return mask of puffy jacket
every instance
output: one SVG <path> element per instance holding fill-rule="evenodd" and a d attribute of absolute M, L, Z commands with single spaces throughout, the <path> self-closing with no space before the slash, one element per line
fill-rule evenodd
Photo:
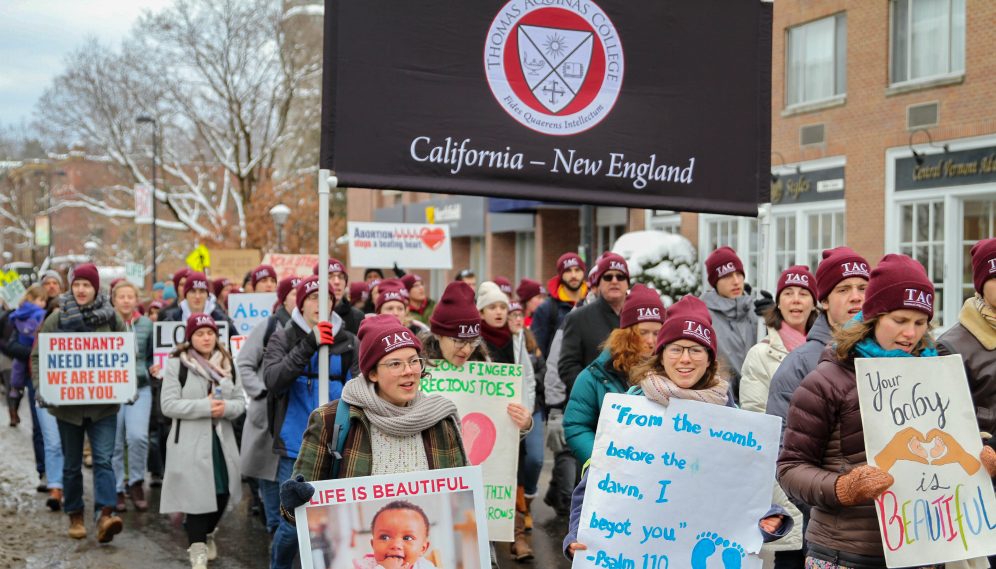
<path fill-rule="evenodd" d="M 980 431 L 996 434 L 996 351 L 996 330 L 984 318 L 974 306 L 975 298 L 968 298 L 958 316 L 959 323 L 940 336 L 937 342 L 938 355 L 947 355 L 958 354 L 962 356 L 970 390 L 975 408 Z"/>
<path fill-rule="evenodd" d="M 821 313 L 807 335 L 807 339 L 805 343 L 794 350 L 785 358 L 772 377 L 768 392 L 768 396 L 765 413 L 781 417 L 783 432 L 791 400 L 793 395 L 806 376 L 816 368 L 823 350 L 832 341 L 832 331 L 825 313 Z"/>
<path fill-rule="evenodd" d="M 751 348 L 746 355 L 741 371 L 740 394 L 740 405 L 742 409 L 761 413 L 765 412 L 771 379 L 789 352 L 779 334 L 774 328 L 768 327 L 766 338 Z"/>
<path fill-rule="evenodd" d="M 532 316 L 530 327 L 543 356 L 549 360 L 550 349 L 555 332 L 561 327 L 567 315 L 574 307 L 575 303 L 572 301 L 560 299 L 556 296 L 561 284 L 559 277 L 554 277 L 548 281 L 547 285 L 550 295 L 537 307 Z"/>
<path fill-rule="evenodd" d="M 739 401 L 739 390 L 740 372 L 748 350 L 757 343 L 757 317 L 754 313 L 753 298 L 747 295 L 734 298 L 721 297 L 715 290 L 708 290 L 700 297 L 707 306 L 713 319 L 712 325 L 718 341 L 718 353 L 735 372 L 732 385 L 735 398 Z"/>
<path fill-rule="evenodd" d="M 777 469 L 778 480 L 787 495 L 812 506 L 806 537 L 808 541 L 830 549 L 861 555 L 880 557 L 884 555 L 882 541 L 873 500 L 850 507 L 842 505 L 834 488 L 839 477 L 867 463 L 854 365 L 839 361 L 833 349 L 828 346 L 822 353 L 818 366 L 805 378 L 792 399 Z"/>
<path fill-rule="evenodd" d="M 601 345 L 620 324 L 620 315 L 616 313 L 604 298 L 598 297 L 594 301 L 571 312 L 564 321 L 564 331 L 558 367 L 560 377 L 566 387 L 568 397 L 579 374 L 602 353 Z"/>
<path fill-rule="evenodd" d="M 272 335 L 263 355 L 262 374 L 267 391 L 267 413 L 270 432 L 273 436 L 273 451 L 282 456 L 296 459 L 310 414 L 320 406 L 317 377 L 318 367 L 318 345 L 313 333 L 305 330 L 295 320 L 300 316 L 295 316 Z M 334 344 L 329 347 L 329 400 L 339 399 L 345 382 L 359 375 L 359 343 L 355 336 L 345 330 L 341 319 L 333 312 Z"/>
<path fill-rule="evenodd" d="M 602 402 L 607 393 L 626 393 L 629 388 L 628 377 L 614 367 L 610 351 L 607 349 L 579 375 L 570 394 L 563 421 L 564 435 L 567 443 L 580 464 L 584 464 L 590 459 Z"/>

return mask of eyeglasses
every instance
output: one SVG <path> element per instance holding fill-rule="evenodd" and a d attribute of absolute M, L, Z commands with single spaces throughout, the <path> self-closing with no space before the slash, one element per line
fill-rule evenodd
<path fill-rule="evenodd" d="M 518 310 L 514 312 L 510 313 L 508 317 L 509 317 L 510 320 L 523 320 L 525 317 L 524 313 Z"/>
<path fill-rule="evenodd" d="M 603 274 L 601 277 L 601 281 L 606 282 L 610 282 L 614 280 L 617 282 L 622 282 L 628 280 L 628 277 L 620 273 L 614 274 Z"/>
<path fill-rule="evenodd" d="M 476 348 L 482 343 L 483 339 L 480 335 L 478 337 L 471 339 L 465 339 L 449 338 L 453 341 L 454 345 L 457 349 L 461 349 L 469 345 Z"/>
<path fill-rule="evenodd" d="M 693 361 L 701 361 L 707 358 L 708 352 L 706 348 L 699 346 L 694 346 L 688 347 L 675 344 L 669 344 L 664 347 L 664 354 L 670 359 L 676 360 L 681 358 L 685 350 L 688 350 L 689 356 Z"/>
<path fill-rule="evenodd" d="M 376 364 L 379 366 L 386 366 L 393 377 L 398 377 L 402 376 L 407 368 L 411 369 L 412 373 L 421 373 L 425 368 L 425 364 L 426 360 L 423 358 L 414 358 L 406 362 L 399 360 L 392 361 L 384 364 Z"/>

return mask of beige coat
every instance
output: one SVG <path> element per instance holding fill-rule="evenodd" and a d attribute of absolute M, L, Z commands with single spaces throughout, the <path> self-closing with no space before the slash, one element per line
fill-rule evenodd
<path fill-rule="evenodd" d="M 185 385 L 181 388 L 178 378 L 181 364 L 180 358 L 169 358 L 166 364 L 161 397 L 162 412 L 166 416 L 174 419 L 167 443 L 167 459 L 161 495 L 160 513 L 179 512 L 193 514 L 215 513 L 217 506 L 212 456 L 213 444 L 211 433 L 212 426 L 210 402 L 208 398 L 209 381 L 199 373 L 189 369 Z M 231 423 L 245 411 L 246 404 L 241 383 L 236 372 L 231 383 L 222 383 L 222 397 L 226 403 L 224 412 L 216 428 L 225 459 L 229 482 L 229 509 L 233 509 L 241 502 L 241 481 L 239 452 Z"/>

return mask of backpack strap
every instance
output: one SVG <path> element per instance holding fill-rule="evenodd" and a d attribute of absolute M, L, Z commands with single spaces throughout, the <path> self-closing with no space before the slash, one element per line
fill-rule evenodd
<path fill-rule="evenodd" d="M 344 447 L 350 428 L 350 406 L 341 397 L 337 403 L 335 420 L 333 428 L 332 437 L 336 442 L 335 450 L 331 452 L 333 459 L 332 475 L 333 479 L 338 479 Z"/>
<path fill-rule="evenodd" d="M 263 341 L 263 347 L 265 348 L 268 344 L 270 338 L 276 329 L 278 322 L 278 320 L 275 315 L 269 318 L 267 324 Z"/>

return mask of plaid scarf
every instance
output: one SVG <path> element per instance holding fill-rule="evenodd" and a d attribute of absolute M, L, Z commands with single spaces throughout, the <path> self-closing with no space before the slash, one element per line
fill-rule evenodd
<path fill-rule="evenodd" d="M 996 314 L 980 294 L 976 293 L 974 300 L 974 306 L 991 327 L 996 328 Z"/>
<path fill-rule="evenodd" d="M 66 292 L 59 296 L 60 313 L 59 320 L 59 327 L 61 331 L 70 332 L 92 332 L 101 326 L 107 324 L 115 319 L 115 313 L 108 296 L 102 293 L 98 292 L 93 302 L 85 306 L 79 306 L 71 292 Z"/>

